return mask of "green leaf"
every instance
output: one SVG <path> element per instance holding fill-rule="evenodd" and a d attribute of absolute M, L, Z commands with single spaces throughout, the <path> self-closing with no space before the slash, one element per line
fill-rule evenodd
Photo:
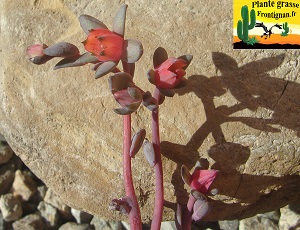
<path fill-rule="evenodd" d="M 139 40 L 133 39 L 128 39 L 124 41 L 122 56 L 122 60 L 128 63 L 134 63 L 138 61 L 142 55 L 143 53 L 143 48 L 142 44 Z"/>
<path fill-rule="evenodd" d="M 144 93 L 143 98 L 143 105 L 148 109 L 151 111 L 156 111 L 154 110 L 158 109 L 157 101 L 156 99 L 152 97 L 151 93 L 148 91 Z"/>
<path fill-rule="evenodd" d="M 146 133 L 145 129 L 142 129 L 140 130 L 134 135 L 132 139 L 132 143 L 130 149 L 130 155 L 133 159 L 136 154 L 137 154 L 141 147 L 145 138 L 146 134 Z"/>
<path fill-rule="evenodd" d="M 203 194 L 200 192 L 196 190 L 192 190 L 191 193 L 192 196 L 197 200 L 207 201 L 207 197 Z"/>
<path fill-rule="evenodd" d="M 151 167 L 154 167 L 156 163 L 155 156 L 155 152 L 153 146 L 153 145 L 149 140 L 145 139 L 143 145 L 143 151 L 145 156 Z"/>
<path fill-rule="evenodd" d="M 49 48 L 44 49 L 44 54 L 49 55 L 47 56 L 58 57 L 63 57 L 65 58 L 77 55 L 80 53 L 77 47 L 74 45 L 70 43 L 66 42 L 60 42 L 53 45 L 48 47 Z"/>
<path fill-rule="evenodd" d="M 168 59 L 168 55 L 165 49 L 161 47 L 159 47 L 155 50 L 153 58 L 153 64 L 154 68 L 156 68 L 160 65 L 165 61 Z"/>
<path fill-rule="evenodd" d="M 141 90 L 135 87 L 128 87 L 127 92 L 128 90 L 129 95 L 133 98 L 137 100 L 142 100 L 143 96 L 141 91 L 139 91 Z"/>
<path fill-rule="evenodd" d="M 60 69 L 62 68 L 73 67 L 82 66 L 86 64 L 87 63 L 79 63 L 81 62 L 76 63 L 76 59 L 77 61 L 78 57 L 68 57 L 70 58 L 65 58 L 63 59 L 54 66 L 54 70 Z"/>
<path fill-rule="evenodd" d="M 126 15 L 127 5 L 125 4 L 123 5 L 122 5 L 115 16 L 113 23 L 113 31 L 119 35 L 122 36 L 124 36 L 125 28 Z"/>
<path fill-rule="evenodd" d="M 78 58 L 75 62 L 78 63 L 85 63 L 83 64 L 91 63 L 95 63 L 100 61 L 96 58 L 97 57 L 88 52 L 87 52 L 85 53 Z"/>
<path fill-rule="evenodd" d="M 141 101 L 137 101 L 137 102 L 132 103 L 126 106 L 126 108 L 127 108 L 132 111 L 134 112 L 135 111 L 138 109 L 141 103 Z"/>
<path fill-rule="evenodd" d="M 126 89 L 128 88 L 129 84 L 129 83 L 133 83 L 132 76 L 128 74 L 123 72 L 119 72 L 109 77 L 109 86 L 112 93 L 114 93 L 121 90 Z"/>
<path fill-rule="evenodd" d="M 89 34 L 92 29 L 102 28 L 107 29 L 107 26 L 102 22 L 95 18 L 91 16 L 87 15 L 84 14 L 79 17 L 79 21 L 82 28 L 86 34 Z"/>
<path fill-rule="evenodd" d="M 189 187 L 191 183 L 191 174 L 189 172 L 188 168 L 184 165 L 182 165 L 181 170 L 181 175 L 182 179 L 186 185 L 187 184 Z"/>
<path fill-rule="evenodd" d="M 118 63 L 116 62 L 110 61 L 109 61 L 102 63 L 97 69 L 95 75 L 96 80 L 97 79 L 104 76 L 105 75 L 111 72 L 116 67 Z"/>
<path fill-rule="evenodd" d="M 193 207 L 194 212 L 192 216 L 193 220 L 197 221 L 203 219 L 212 209 L 212 203 L 210 202 L 205 201 L 201 200 L 196 200 L 196 201 Z"/>
<path fill-rule="evenodd" d="M 134 110 L 131 110 L 125 107 L 124 108 L 120 108 L 114 109 L 114 112 L 120 115 L 126 115 L 130 114 L 134 112 Z"/>
<path fill-rule="evenodd" d="M 193 58 L 193 56 L 191 55 L 183 55 L 181 56 L 177 59 L 182 59 L 186 61 L 187 63 L 187 64 L 184 68 L 183 66 L 184 71 L 190 64 Z"/>
<path fill-rule="evenodd" d="M 152 69 L 150 69 L 147 73 L 147 77 L 150 83 L 155 85 L 155 71 Z"/>

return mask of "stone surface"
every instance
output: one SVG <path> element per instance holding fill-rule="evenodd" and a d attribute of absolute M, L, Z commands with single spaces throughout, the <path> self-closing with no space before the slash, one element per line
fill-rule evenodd
<path fill-rule="evenodd" d="M 165 221 L 167 222 L 162 222 L 161 227 L 162 230 L 176 230 L 176 226 L 174 221 Z"/>
<path fill-rule="evenodd" d="M 11 146 L 5 145 L 0 142 L 0 164 L 2 164 L 8 162 L 13 155 L 13 152 L 11 148 L 9 147 Z"/>
<path fill-rule="evenodd" d="M 1 211 L 0 214 L 0 230 L 4 230 L 5 228 L 5 222 L 3 218 Z"/>
<path fill-rule="evenodd" d="M 71 208 L 63 202 L 59 196 L 54 192 L 50 189 L 48 189 L 44 198 L 44 201 L 53 206 L 57 208 L 63 218 L 68 219 L 72 219 Z"/>
<path fill-rule="evenodd" d="M 53 227 L 57 225 L 58 222 L 60 217 L 59 214 L 58 210 L 50 204 L 47 203 L 43 201 L 39 203 L 38 207 L 37 207 L 40 213 L 44 220 L 47 224 L 49 227 Z"/>
<path fill-rule="evenodd" d="M 220 221 L 218 222 L 219 224 L 220 229 L 225 230 L 238 230 L 239 228 L 239 220 L 233 220 L 231 221 Z"/>
<path fill-rule="evenodd" d="M 277 225 L 274 222 L 267 218 L 265 218 L 261 216 L 255 216 L 253 217 L 247 218 L 240 221 L 239 224 L 239 230 L 250 230 L 248 229 L 263 230 L 267 229 L 270 230 L 277 230 L 279 229 Z"/>
<path fill-rule="evenodd" d="M 95 230 L 121 230 L 123 229 L 123 225 L 121 221 L 106 221 L 105 219 L 99 218 L 94 216 L 90 223 L 93 227 L 94 225 Z"/>
<path fill-rule="evenodd" d="M 91 219 L 92 221 L 93 216 L 91 214 L 78 210 L 71 208 L 71 212 L 73 216 L 76 220 L 76 222 L 80 224 L 83 223 L 90 223 Z"/>
<path fill-rule="evenodd" d="M 14 194 L 19 197 L 24 201 L 28 201 L 36 191 L 37 189 L 36 183 L 33 181 L 31 177 L 23 173 L 22 171 L 18 170 L 15 173 L 15 178 L 12 186 L 13 188 Z"/>
<path fill-rule="evenodd" d="M 44 185 L 40 185 L 39 187 L 38 185 L 36 192 L 32 198 L 29 200 L 33 203 L 38 204 L 42 201 L 43 201 L 47 191 L 47 187 Z"/>
<path fill-rule="evenodd" d="M 9 194 L 1 195 L 0 200 L 0 209 L 4 220 L 7 221 L 11 221 L 18 220 L 22 215 L 22 209 L 21 202 L 11 193 L 7 193 Z"/>
<path fill-rule="evenodd" d="M 67 223 L 66 223 L 59 228 L 59 230 L 93 230 L 93 228 L 88 224 L 78 224 L 73 222 L 69 222 Z"/>
<path fill-rule="evenodd" d="M 187 72 L 189 86 L 178 91 L 172 99 L 167 98 L 160 111 L 161 134 L 166 201 L 184 203 L 187 199 L 187 193 L 180 178 L 180 168 L 183 163 L 190 169 L 200 157 L 206 157 L 215 168 L 220 170 L 220 175 L 213 186 L 219 189 L 219 195 L 214 197 L 214 209 L 207 219 L 239 219 L 280 208 L 299 197 L 300 96 L 300 81 L 299 76 L 300 50 L 232 50 L 232 1 L 208 1 L 200 4 L 197 0 L 128 1 L 128 16 L 125 36 L 139 39 L 144 45 L 144 55 L 136 66 L 135 83 L 147 91 L 153 89 L 146 79 L 145 74 L 152 64 L 152 55 L 157 46 L 163 46 L 171 56 L 179 56 L 186 53 L 194 54 L 194 58 Z M 76 44 L 83 53 L 81 42 L 86 38 L 77 19 L 80 14 L 89 14 L 102 20 L 111 28 L 113 16 L 121 3 L 117 0 L 108 1 L 36 0 L 24 1 L 2 0 L 0 4 L 1 22 L 1 47 L 0 94 L 0 131 L 29 168 L 72 207 L 110 219 L 120 219 L 120 215 L 107 209 L 111 199 L 124 196 L 122 177 L 122 126 L 121 117 L 111 112 L 116 105 L 108 89 L 107 76 L 95 81 L 89 66 L 52 71 L 53 67 L 58 60 L 52 60 L 44 66 L 36 66 L 26 61 L 25 50 L 29 45 L 40 42 L 50 45 L 60 41 L 66 41 Z M 141 154 L 137 154 L 133 162 L 134 181 L 144 221 L 148 222 L 152 215 L 154 195 L 153 182 L 153 172 Z M 143 107 L 133 117 L 133 129 L 145 128 L 150 139 L 150 113 Z M 165 208 L 164 219 L 171 220 L 174 216 L 172 208 Z"/>
<path fill-rule="evenodd" d="M 300 228 L 300 212 L 298 212 L 298 213 L 290 209 L 289 206 L 289 205 L 280 209 L 281 217 L 280 215 L 279 224 L 278 222 L 280 230 L 285 230 L 296 229 Z M 299 209 L 299 202 L 298 204 L 298 211 Z"/>
<path fill-rule="evenodd" d="M 11 164 L 4 164 L 6 165 L 1 165 L 0 170 L 0 195 L 7 193 L 11 187 L 12 184 L 14 180 L 15 170 L 14 166 Z"/>
<path fill-rule="evenodd" d="M 42 220 L 42 219 L 39 215 L 35 214 L 32 214 L 28 215 L 19 220 L 14 222 L 13 225 L 13 229 L 16 230 L 39 230 L 46 229 L 46 226 Z"/>

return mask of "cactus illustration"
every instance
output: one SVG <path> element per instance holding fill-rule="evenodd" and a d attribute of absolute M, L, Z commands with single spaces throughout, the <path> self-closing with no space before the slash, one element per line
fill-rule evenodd
<path fill-rule="evenodd" d="M 255 11 L 253 8 L 250 12 L 250 25 L 249 22 L 249 16 L 248 7 L 249 6 L 245 5 L 243 7 L 242 5 L 241 12 L 242 20 L 239 20 L 237 24 L 237 32 L 239 39 L 246 43 L 249 39 L 248 35 L 248 31 L 254 28 L 256 22 L 256 18 Z"/>
<path fill-rule="evenodd" d="M 288 33 L 290 29 L 288 26 L 288 24 L 286 21 L 285 24 L 284 22 L 282 26 L 284 30 L 285 31 L 281 33 L 281 36 L 288 36 Z"/>

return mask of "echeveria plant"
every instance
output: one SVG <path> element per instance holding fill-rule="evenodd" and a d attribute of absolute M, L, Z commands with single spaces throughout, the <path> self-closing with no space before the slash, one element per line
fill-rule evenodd
<path fill-rule="evenodd" d="M 56 57 L 63 58 L 54 67 L 54 69 L 82 66 L 89 63 L 94 65 L 92 69 L 95 70 L 95 79 L 99 78 L 111 73 L 109 80 L 110 90 L 120 107 L 113 110 L 118 114 L 123 115 L 123 173 L 125 192 L 125 197 L 118 199 L 113 199 L 110 205 L 111 209 L 120 211 L 121 213 L 128 214 L 130 223 L 131 229 L 142 229 L 141 215 L 133 184 L 131 166 L 131 161 L 142 146 L 146 157 L 155 174 L 155 202 L 151 229 L 159 229 L 162 221 L 164 198 L 162 161 L 160 149 L 159 126 L 159 106 L 163 103 L 165 95 L 171 97 L 175 94 L 174 89 L 185 86 L 185 71 L 193 57 L 189 55 L 184 55 L 177 58 L 168 57 L 166 50 L 160 47 L 155 50 L 153 57 L 153 63 L 154 69 L 149 70 L 147 74 L 148 80 L 156 86 L 153 96 L 150 92 L 143 90 L 134 83 L 134 77 L 135 64 L 143 54 L 143 48 L 141 42 L 135 39 L 124 39 L 126 13 L 127 5 L 122 5 L 114 18 L 111 30 L 102 22 L 88 15 L 81 15 L 79 19 L 81 27 L 88 37 L 82 42 L 87 52 L 81 54 L 76 46 L 67 42 L 62 42 L 49 46 L 42 44 L 36 44 L 31 46 L 26 50 L 30 60 L 35 64 L 43 64 Z M 181 223 L 178 228 L 188 229 L 192 220 L 198 220 L 205 216 L 210 208 L 210 204 L 207 200 L 206 194 L 216 175 L 216 170 L 196 169 L 191 176 L 184 165 L 182 171 L 184 180 L 191 188 L 191 196 L 184 216 L 179 218 Z M 132 137 L 131 132 L 131 113 L 136 112 L 141 104 L 148 108 L 152 113 L 152 141 L 145 139 L 146 133 L 143 128 Z M 123 71 L 116 67 L 121 60 Z"/>

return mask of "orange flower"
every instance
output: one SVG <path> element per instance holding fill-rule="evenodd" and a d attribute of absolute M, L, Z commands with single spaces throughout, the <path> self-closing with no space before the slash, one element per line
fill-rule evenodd
<path fill-rule="evenodd" d="M 121 59 L 123 46 L 123 38 L 107 29 L 101 28 L 97 28 L 99 29 L 95 29 L 91 30 L 87 38 L 83 43 L 86 50 L 91 53 L 97 57 L 99 61 L 103 62 L 110 61 L 118 61 Z"/>

